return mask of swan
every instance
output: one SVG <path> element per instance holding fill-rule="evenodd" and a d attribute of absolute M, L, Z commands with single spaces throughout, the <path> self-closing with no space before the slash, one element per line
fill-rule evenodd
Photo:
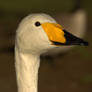
<path fill-rule="evenodd" d="M 16 73 L 18 89 L 18 92 L 38 92 L 38 72 L 40 64 L 40 55 L 52 49 L 53 50 L 60 47 L 62 48 L 62 46 L 75 45 L 82 45 L 87 46 L 88 44 L 89 43 L 79 38 L 68 32 L 59 24 L 50 16 L 46 14 L 42 13 L 37 13 L 39 14 L 31 14 L 24 18 L 19 25 L 18 29 L 16 31 L 15 49 L 15 63 Z"/>
<path fill-rule="evenodd" d="M 52 17 L 60 24 L 70 32 L 70 33 L 74 34 L 79 37 L 83 38 L 84 34 L 85 36 L 86 30 L 86 25 L 87 27 L 86 22 L 87 18 L 86 17 L 86 12 L 84 10 L 80 9 L 77 10 L 77 11 L 70 13 L 72 12 L 65 13 L 53 14 Z M 5 37 L 9 43 L 7 44 L 6 45 L 2 43 L 2 44 L 3 48 L 2 46 L 2 51 L 6 52 L 6 51 L 14 53 L 12 52 L 14 52 L 15 38 L 15 31 L 11 31 L 11 34 L 10 34 Z M 70 50 L 74 47 L 76 46 L 65 46 L 61 48 L 57 48 L 53 50 L 49 50 L 46 54 L 45 52 L 43 55 L 40 56 L 45 56 L 48 55 L 46 56 L 54 57 L 59 54 L 62 53 L 62 54 L 69 51 Z M 8 40 L 7 37 L 7 36 L 11 36 L 10 37 Z"/>

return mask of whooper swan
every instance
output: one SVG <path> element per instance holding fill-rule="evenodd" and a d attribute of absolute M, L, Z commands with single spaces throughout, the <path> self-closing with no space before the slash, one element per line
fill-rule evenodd
<path fill-rule="evenodd" d="M 57 48 L 61 46 L 62 49 L 62 46 L 71 45 L 88 45 L 88 42 L 84 41 L 81 39 L 77 37 L 66 31 L 63 27 L 58 24 L 57 23 L 53 18 L 46 14 L 32 14 L 23 19 L 23 20 L 20 24 L 16 32 L 15 50 L 15 58 L 16 62 L 15 64 L 16 68 L 16 72 L 18 88 L 18 92 L 36 92 L 38 91 L 37 87 L 38 77 L 38 71 L 40 64 L 40 55 L 46 52 L 51 49 Z"/>

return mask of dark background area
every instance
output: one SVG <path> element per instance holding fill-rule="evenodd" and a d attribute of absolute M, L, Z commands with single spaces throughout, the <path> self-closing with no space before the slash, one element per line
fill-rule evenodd
<path fill-rule="evenodd" d="M 76 1 L 81 1 L 81 7 L 86 11 L 87 15 L 87 26 L 86 33 L 84 39 L 88 40 L 90 44 L 88 47 L 76 47 L 69 51 L 69 52 L 61 54 L 56 57 L 53 58 L 55 59 L 42 59 L 41 62 L 41 66 L 39 72 L 39 92 L 92 92 L 92 42 L 92 0 L 78 0 Z M 16 1 L 10 0 L 0 0 L 0 92 L 17 92 L 16 79 L 15 73 L 14 58 L 14 53 L 13 49 L 14 45 L 14 41 L 15 33 L 19 23 L 22 18 L 30 13 L 38 12 L 42 12 L 47 13 L 53 15 L 67 13 L 74 9 L 76 2 L 75 4 L 75 0 L 31 0 L 14 0 Z"/>

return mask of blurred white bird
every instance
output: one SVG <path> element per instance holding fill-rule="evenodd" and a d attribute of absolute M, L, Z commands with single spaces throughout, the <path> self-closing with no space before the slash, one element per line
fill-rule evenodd
<path fill-rule="evenodd" d="M 57 22 L 63 26 L 63 27 L 67 29 L 68 32 L 70 32 L 75 35 L 81 38 L 83 38 L 85 34 L 86 30 L 86 20 L 87 22 L 86 17 L 86 12 L 82 10 L 79 10 L 74 13 L 68 13 L 62 14 L 58 14 L 54 16 L 53 16 L 57 21 Z M 64 46 L 61 48 L 56 48 L 55 50 L 51 50 L 43 55 L 43 56 L 47 55 L 52 56 L 52 57 L 61 53 L 64 53 L 72 49 L 74 46 Z"/>

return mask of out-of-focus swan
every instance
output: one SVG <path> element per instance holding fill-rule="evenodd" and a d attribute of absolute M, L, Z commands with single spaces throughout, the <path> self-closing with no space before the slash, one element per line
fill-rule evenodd
<path fill-rule="evenodd" d="M 80 9 L 80 10 L 77 11 L 73 13 L 70 13 L 58 14 L 54 16 L 53 16 L 58 22 L 60 24 L 65 28 L 67 29 L 67 31 L 72 33 L 73 34 L 74 34 L 79 37 L 82 38 L 84 37 L 86 30 L 86 12 Z M 46 53 L 43 55 L 47 55 L 54 56 L 60 54 L 58 53 L 62 53 L 62 54 L 72 49 L 74 46 L 64 46 L 61 48 L 57 48 L 53 50 L 50 50 Z"/>

